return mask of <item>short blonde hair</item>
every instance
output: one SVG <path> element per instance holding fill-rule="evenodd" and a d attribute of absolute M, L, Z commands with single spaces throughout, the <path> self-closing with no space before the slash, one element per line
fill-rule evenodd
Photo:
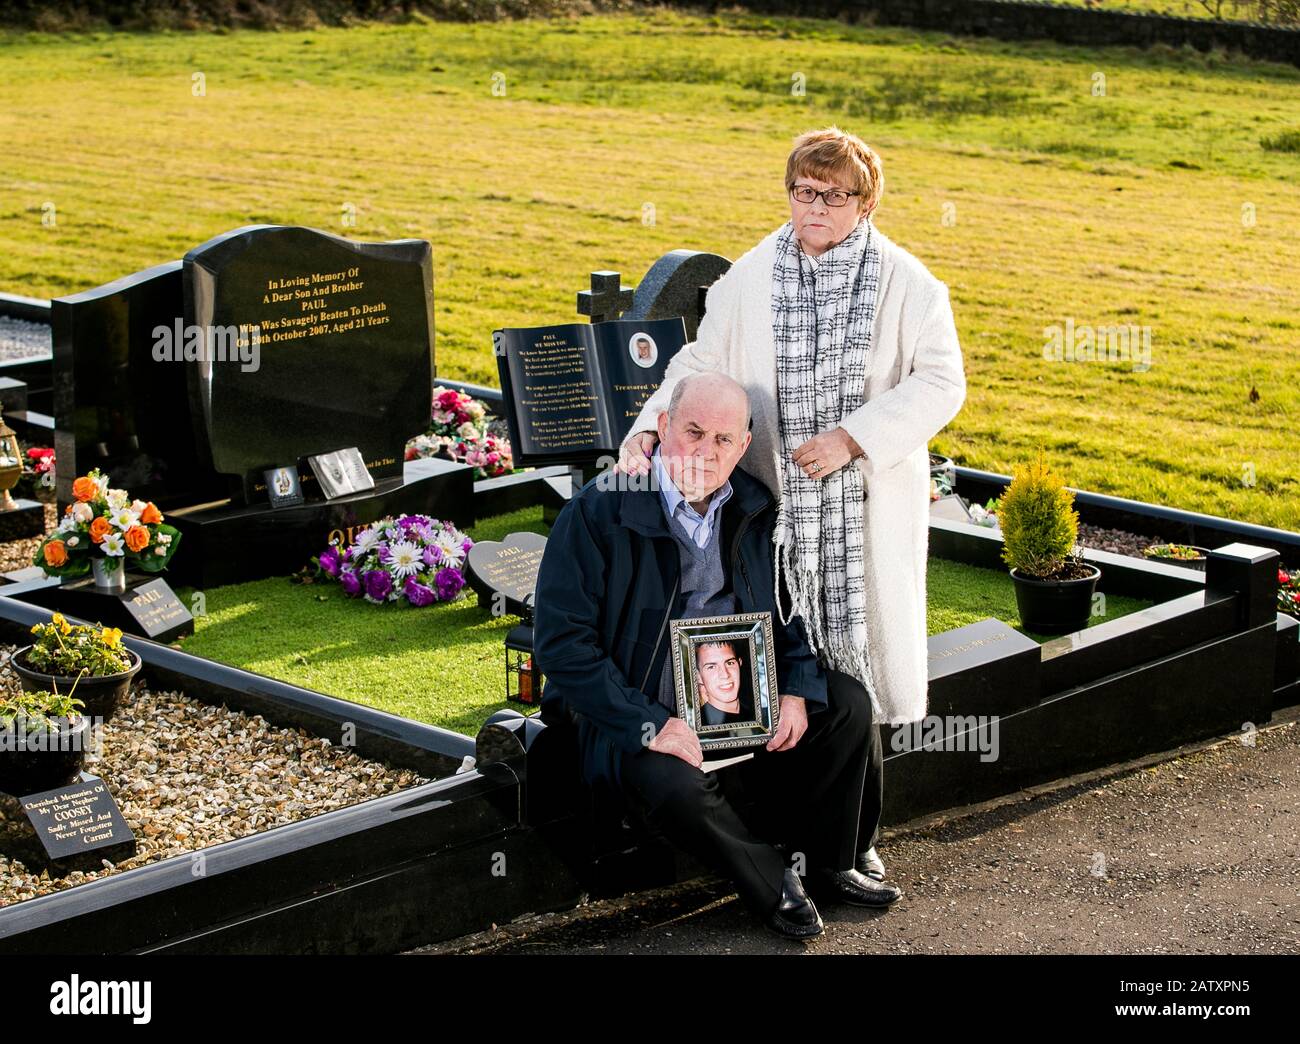
<path fill-rule="evenodd" d="M 824 129 L 806 132 L 797 137 L 788 158 L 785 179 L 787 194 L 792 190 L 798 177 L 808 177 L 823 181 L 835 182 L 859 193 L 857 197 L 860 215 L 876 208 L 883 193 L 884 183 L 881 161 L 877 153 L 858 137 L 833 126 Z"/>

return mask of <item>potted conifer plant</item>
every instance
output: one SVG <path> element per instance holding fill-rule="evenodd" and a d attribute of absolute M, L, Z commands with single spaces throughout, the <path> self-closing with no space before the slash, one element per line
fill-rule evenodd
<path fill-rule="evenodd" d="M 1077 545 L 1078 514 L 1073 509 L 1074 494 L 1064 486 L 1063 479 L 1050 471 L 1041 447 L 1036 462 L 1018 467 L 1012 481 L 998 501 L 997 515 L 1003 538 L 1002 558 L 1011 570 L 1022 624 L 1026 630 L 1042 634 L 1063 634 L 1086 627 L 1090 614 L 1093 594 L 1101 572 L 1098 567 L 1084 561 Z"/>

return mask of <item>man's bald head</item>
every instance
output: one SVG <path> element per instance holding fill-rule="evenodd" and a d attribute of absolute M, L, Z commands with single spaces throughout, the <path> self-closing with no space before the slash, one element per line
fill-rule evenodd
<path fill-rule="evenodd" d="M 683 378 L 674 386 L 668 409 L 659 415 L 658 432 L 661 444 L 661 458 L 674 484 L 692 504 L 705 503 L 714 491 L 725 483 L 751 442 L 749 401 L 745 389 L 731 377 L 721 373 L 702 373 Z"/>
<path fill-rule="evenodd" d="M 750 408 L 748 395 L 743 386 L 728 375 L 718 372 L 690 374 L 677 382 L 670 397 L 667 412 L 670 420 L 676 415 L 684 400 L 689 399 L 687 408 L 692 407 L 700 396 L 705 396 L 714 402 L 734 405 L 744 416 L 739 428 L 742 433 L 748 430 L 750 421 Z"/>

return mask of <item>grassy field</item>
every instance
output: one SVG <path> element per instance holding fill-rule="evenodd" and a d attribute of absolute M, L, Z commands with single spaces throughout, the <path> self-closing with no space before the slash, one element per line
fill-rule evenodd
<path fill-rule="evenodd" d="M 1300 405 L 1300 259 L 1300 139 L 1300 69 L 1157 49 L 1146 52 L 976 40 L 818 21 L 665 12 L 642 17 L 262 33 L 51 36 L 0 34 L 0 289 L 38 295 L 70 293 L 178 255 L 216 233 L 249 222 L 304 223 L 367 239 L 418 236 L 434 243 L 440 374 L 496 384 L 489 345 L 493 327 L 567 321 L 590 270 L 612 267 L 634 283 L 664 251 L 685 246 L 737 257 L 789 215 L 780 180 L 791 137 L 832 121 L 870 140 L 883 155 L 887 184 L 878 224 L 950 285 L 970 387 L 964 410 L 931 446 L 966 465 L 1008 473 L 1042 442 L 1069 485 L 1300 530 L 1300 485 L 1293 462 Z M 1068 320 L 1078 327 L 1130 324 L 1150 331 L 1150 369 L 1126 361 L 1068 362 L 1044 358 L 1045 330 Z M 341 227 L 345 205 L 355 208 L 356 226 Z"/>
<path fill-rule="evenodd" d="M 207 616 L 197 617 L 195 633 L 180 643 L 185 651 L 360 703 L 473 735 L 490 714 L 504 706 L 504 637 L 517 620 L 512 617 L 493 617 L 478 608 L 477 596 L 469 590 L 457 601 L 417 610 L 401 603 L 378 606 L 347 598 L 334 583 L 299 585 L 279 577 L 207 590 Z M 932 558 L 929 563 L 927 633 L 932 635 L 993 616 L 1021 629 L 1012 581 L 1005 571 L 972 567 Z M 475 540 L 494 540 L 516 531 L 548 532 L 539 507 L 483 520 L 471 531 Z M 1116 596 L 1106 599 L 1106 615 L 1091 618 L 1089 627 L 1144 608 L 1149 602 Z M 184 603 L 190 604 L 190 588 L 176 591 Z"/>

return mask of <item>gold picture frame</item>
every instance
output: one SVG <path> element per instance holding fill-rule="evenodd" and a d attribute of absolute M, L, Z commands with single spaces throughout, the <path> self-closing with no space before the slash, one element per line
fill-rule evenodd
<path fill-rule="evenodd" d="M 769 743 L 779 725 L 779 699 L 775 669 L 775 650 L 770 612 L 760 612 L 677 620 L 670 624 L 670 644 L 678 716 L 697 733 L 702 751 L 751 747 Z"/>

